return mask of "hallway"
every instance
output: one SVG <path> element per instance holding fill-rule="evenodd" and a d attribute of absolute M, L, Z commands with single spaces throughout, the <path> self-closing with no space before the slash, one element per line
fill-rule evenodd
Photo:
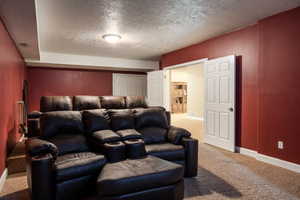
<path fill-rule="evenodd" d="M 188 117 L 186 113 L 181 113 L 179 114 L 171 114 L 171 124 L 175 126 L 184 128 L 188 130 L 192 133 L 192 137 L 193 137 L 199 140 L 199 142 L 203 142 L 203 128 L 204 130 L 203 124 L 203 120 L 196 118 L 194 118 L 189 116 Z"/>

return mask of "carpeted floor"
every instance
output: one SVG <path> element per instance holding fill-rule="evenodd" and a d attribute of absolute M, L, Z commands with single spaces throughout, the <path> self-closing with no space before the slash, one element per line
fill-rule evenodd
<path fill-rule="evenodd" d="M 186 113 L 175 113 L 177 114 L 172 114 L 171 119 L 171 124 L 175 126 L 184 128 L 188 130 L 192 133 L 192 137 L 196 138 L 197 139 L 202 142 L 203 142 L 203 121 L 189 117 L 188 117 Z"/>
<path fill-rule="evenodd" d="M 198 176 L 194 178 L 189 178 L 185 179 L 185 200 L 212 200 L 239 199 L 248 200 L 300 200 L 300 174 L 294 173 L 290 171 L 260 162 L 249 157 L 236 153 L 232 153 L 207 145 L 201 143 L 199 147 L 199 163 Z M 15 174 L 9 175 L 1 195 L 1 200 L 29 200 L 27 188 L 26 173 L 13 173 Z M 88 199 L 94 199 L 93 197 Z"/>

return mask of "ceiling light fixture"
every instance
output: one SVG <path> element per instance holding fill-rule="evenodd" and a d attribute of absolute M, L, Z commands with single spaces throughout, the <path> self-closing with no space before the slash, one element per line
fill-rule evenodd
<path fill-rule="evenodd" d="M 121 41 L 121 36 L 116 34 L 106 34 L 102 36 L 104 40 L 110 43 L 117 43 L 120 39 Z"/>

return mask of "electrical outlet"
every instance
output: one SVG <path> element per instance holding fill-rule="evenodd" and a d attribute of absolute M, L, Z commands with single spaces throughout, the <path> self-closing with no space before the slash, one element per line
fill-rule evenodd
<path fill-rule="evenodd" d="M 278 141 L 278 149 L 283 149 L 284 148 L 284 144 L 283 141 Z"/>

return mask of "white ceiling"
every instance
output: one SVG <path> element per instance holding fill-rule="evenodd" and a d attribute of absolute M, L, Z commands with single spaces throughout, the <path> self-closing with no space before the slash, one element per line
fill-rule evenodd
<path fill-rule="evenodd" d="M 163 54 L 207 39 L 235 29 L 255 23 L 258 20 L 274 14 L 300 5 L 300 0 L 45 0 L 41 1 L 37 1 L 37 6 L 39 26 L 40 44 L 41 51 L 45 51 L 66 54 L 74 54 L 94 56 L 103 56 L 136 59 L 147 59 L 156 60 Z M 114 45 L 106 43 L 100 36 L 108 33 L 117 33 L 121 35 L 122 39 L 120 43 Z"/>
<path fill-rule="evenodd" d="M 257 22 L 258 20 L 295 7 L 300 6 L 300 0 L 34 0 L 0 0 L 0 13 L 10 33 L 17 44 L 24 42 L 29 46 L 19 48 L 23 56 L 37 65 L 46 63 L 54 60 L 59 56 L 63 66 L 64 57 L 70 65 L 79 60 L 82 66 L 87 61 L 93 59 L 93 66 L 105 65 L 97 61 L 108 58 L 119 58 L 130 66 L 133 62 L 138 66 L 143 64 L 135 60 L 147 60 L 144 70 L 148 70 L 149 66 L 158 64 L 147 62 L 150 60 L 157 61 L 161 55 L 180 48 L 185 47 Z M 102 38 L 102 34 L 115 33 L 122 35 L 121 43 L 113 44 L 106 43 Z M 121 60 L 112 60 L 111 62 L 115 63 Z M 111 61 L 107 59 L 106 65 Z"/>

